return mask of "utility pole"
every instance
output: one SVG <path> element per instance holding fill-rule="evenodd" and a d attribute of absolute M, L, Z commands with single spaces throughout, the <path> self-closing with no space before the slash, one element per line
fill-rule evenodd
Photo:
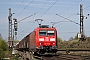
<path fill-rule="evenodd" d="M 8 17 L 9 25 L 8 38 L 8 42 L 9 52 L 9 56 L 10 60 L 12 60 L 12 53 L 13 45 L 12 32 L 12 17 L 11 8 L 9 8 L 9 16 Z"/>
<path fill-rule="evenodd" d="M 80 32 L 81 36 L 80 40 L 84 40 L 85 39 L 84 30 L 84 26 L 83 22 L 84 18 L 83 13 L 83 6 L 84 5 L 80 4 Z"/>
<path fill-rule="evenodd" d="M 9 8 L 9 14 L 8 18 L 9 22 L 9 29 L 8 33 L 9 31 L 8 36 L 8 42 L 9 50 L 13 49 L 12 48 L 12 17 L 11 8 Z"/>

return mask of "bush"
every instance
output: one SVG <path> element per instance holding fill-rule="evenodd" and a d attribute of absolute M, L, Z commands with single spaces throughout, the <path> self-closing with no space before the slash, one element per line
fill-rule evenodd
<path fill-rule="evenodd" d="M 0 59 L 1 60 L 1 58 L 2 58 L 6 57 L 4 56 L 4 52 L 0 47 Z"/>
<path fill-rule="evenodd" d="M 8 52 L 8 46 L 6 42 L 4 42 L 6 41 L 1 38 L 0 39 L 0 58 L 2 58 L 6 57 L 6 56 Z"/>

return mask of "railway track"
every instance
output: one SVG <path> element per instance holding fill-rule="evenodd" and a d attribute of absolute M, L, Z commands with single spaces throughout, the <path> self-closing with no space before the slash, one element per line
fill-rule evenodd
<path fill-rule="evenodd" d="M 49 53 L 51 54 L 38 55 L 34 55 L 34 54 L 29 52 L 23 53 L 24 52 L 19 52 L 19 55 L 22 56 L 20 57 L 25 59 L 28 60 L 90 60 L 90 55 L 78 55 L 66 54 L 57 53 L 55 54 Z"/>
<path fill-rule="evenodd" d="M 55 55 L 46 55 L 38 56 L 34 56 L 35 59 L 40 60 L 90 60 L 90 56 L 85 56 L 75 55 L 63 54 L 57 54 Z"/>

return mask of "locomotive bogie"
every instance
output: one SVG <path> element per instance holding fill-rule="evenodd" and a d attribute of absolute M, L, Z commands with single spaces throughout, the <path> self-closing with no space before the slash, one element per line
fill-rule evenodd
<path fill-rule="evenodd" d="M 44 52 L 51 53 L 56 53 L 57 51 L 57 47 L 55 46 L 40 46 L 39 49 L 41 52 L 46 53 Z"/>

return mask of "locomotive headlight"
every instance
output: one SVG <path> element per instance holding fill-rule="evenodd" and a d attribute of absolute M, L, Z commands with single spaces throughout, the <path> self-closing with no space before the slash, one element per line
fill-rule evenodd
<path fill-rule="evenodd" d="M 55 44 L 54 42 L 53 44 Z"/>
<path fill-rule="evenodd" d="M 55 38 L 50 38 L 50 41 L 55 41 Z"/>
<path fill-rule="evenodd" d="M 44 38 L 39 38 L 39 41 L 44 41 Z"/>
<path fill-rule="evenodd" d="M 41 42 L 40 45 L 42 44 Z"/>

